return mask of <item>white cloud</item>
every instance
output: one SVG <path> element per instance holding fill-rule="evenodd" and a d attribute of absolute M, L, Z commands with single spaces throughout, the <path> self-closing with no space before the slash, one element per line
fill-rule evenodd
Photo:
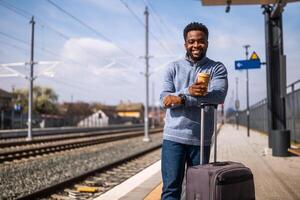
<path fill-rule="evenodd" d="M 87 63 L 106 59 L 106 57 L 110 57 L 117 54 L 120 54 L 118 48 L 114 45 L 108 42 L 102 40 L 91 38 L 73 38 L 69 40 L 64 44 L 62 54 L 64 58 L 78 61 L 79 62 Z"/>
<path fill-rule="evenodd" d="M 122 99 L 127 99 L 141 101 L 140 96 L 133 96 L 134 92 L 142 92 L 142 85 L 137 84 L 143 80 L 143 78 L 139 73 L 131 64 L 133 64 L 132 60 L 137 59 L 126 56 L 113 44 L 102 40 L 91 38 L 72 38 L 65 43 L 61 52 L 62 63 L 56 68 L 55 79 L 61 80 L 65 82 L 64 85 L 70 87 L 88 91 L 89 95 L 80 96 L 80 98 L 89 101 L 99 101 L 103 102 L 109 95 L 109 103 L 117 103 Z M 63 93 L 62 99 L 68 99 L 70 95 L 65 96 Z M 57 87 L 63 87 L 61 85 Z"/>

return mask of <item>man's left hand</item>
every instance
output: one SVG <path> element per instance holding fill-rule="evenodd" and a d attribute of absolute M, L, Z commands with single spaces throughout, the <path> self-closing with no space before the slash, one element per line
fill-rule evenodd
<path fill-rule="evenodd" d="M 180 105 L 182 104 L 182 100 L 181 97 L 177 96 L 169 95 L 165 97 L 164 98 L 163 103 L 165 107 L 171 107 L 176 105 Z"/>

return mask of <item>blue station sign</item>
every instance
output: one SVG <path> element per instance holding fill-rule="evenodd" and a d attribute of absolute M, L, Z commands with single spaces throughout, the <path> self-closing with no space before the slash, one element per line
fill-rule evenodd
<path fill-rule="evenodd" d="M 258 56 L 255 51 L 254 51 L 251 56 L 249 60 L 239 60 L 235 61 L 235 68 L 236 70 L 251 69 L 259 69 L 261 64 L 260 60 Z"/>
<path fill-rule="evenodd" d="M 236 70 L 251 69 L 259 69 L 261 64 L 260 60 L 258 59 L 254 59 L 256 60 L 239 60 L 235 61 L 235 68 Z"/>

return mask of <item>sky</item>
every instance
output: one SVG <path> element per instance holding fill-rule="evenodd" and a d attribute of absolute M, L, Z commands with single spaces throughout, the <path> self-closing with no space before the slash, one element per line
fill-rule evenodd
<path fill-rule="evenodd" d="M 263 10 L 260 5 L 232 6 L 229 13 L 225 13 L 225 6 L 202 6 L 201 1 L 191 0 L 63 0 L 0 0 L 0 64 L 30 62 L 31 16 L 35 19 L 34 61 L 38 63 L 34 67 L 35 85 L 53 88 L 58 95 L 60 102 L 74 102 L 78 101 L 95 102 L 113 105 L 123 102 L 145 102 L 145 20 L 144 11 L 147 4 L 149 11 L 149 40 L 150 70 L 149 88 L 150 96 L 149 101 L 151 105 L 158 105 L 159 97 L 162 87 L 162 74 L 165 66 L 172 61 L 182 58 L 185 54 L 182 32 L 184 28 L 188 23 L 196 21 L 205 24 L 209 30 L 209 45 L 207 55 L 211 59 L 224 63 L 228 70 L 229 88 L 225 103 L 225 108 L 234 107 L 234 101 L 238 95 L 241 110 L 246 107 L 246 72 L 234 70 L 234 60 L 245 60 L 245 50 L 242 45 L 250 44 L 249 53 L 256 52 L 262 61 L 265 61 L 265 35 Z M 300 79 L 300 71 L 298 67 L 300 60 L 300 2 L 287 4 L 284 9 L 283 16 L 284 53 L 287 57 L 287 85 Z M 0 67 L 0 88 L 9 91 L 15 88 L 28 88 L 29 65 L 16 65 L 8 68 Z M 259 69 L 249 70 L 249 100 L 251 105 L 266 98 L 266 71 L 264 65 Z M 236 90 L 236 80 L 238 80 L 238 90 Z M 13 76 L 17 72 L 20 76 Z M 43 60 L 51 63 L 43 63 Z"/>

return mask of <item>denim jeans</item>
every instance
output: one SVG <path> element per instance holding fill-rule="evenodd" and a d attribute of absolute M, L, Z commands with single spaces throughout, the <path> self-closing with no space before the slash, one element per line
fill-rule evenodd
<path fill-rule="evenodd" d="M 185 171 L 185 163 L 187 167 L 192 166 L 199 165 L 200 161 L 200 146 L 188 145 L 170 141 L 168 140 L 163 140 L 162 149 L 162 160 L 161 158 L 162 165 L 162 169 L 163 189 L 161 197 L 162 200 L 180 200 L 181 196 L 182 186 L 182 182 L 184 177 Z M 210 154 L 210 146 L 205 146 L 204 149 L 204 160 L 203 158 L 204 163 L 208 163 Z"/>

